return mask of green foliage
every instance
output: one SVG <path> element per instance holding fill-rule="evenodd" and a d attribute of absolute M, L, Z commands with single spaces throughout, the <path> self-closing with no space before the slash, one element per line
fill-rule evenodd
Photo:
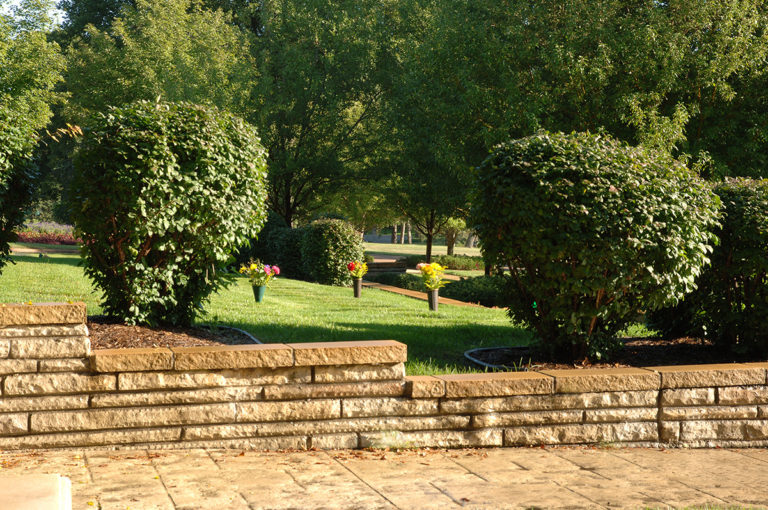
<path fill-rule="evenodd" d="M 311 280 L 322 284 L 346 286 L 352 284 L 352 277 L 346 266 L 351 261 L 361 260 L 363 256 L 363 245 L 361 235 L 348 223 L 341 220 L 318 220 L 305 227 L 301 247 L 301 253 L 304 270 Z"/>
<path fill-rule="evenodd" d="M 426 292 L 426 288 L 421 277 L 413 274 L 394 272 L 383 272 L 379 273 L 370 273 L 366 274 L 365 279 L 371 281 L 404 289 L 417 291 Z"/>
<path fill-rule="evenodd" d="M 484 306 L 491 307 L 503 307 L 506 305 L 505 292 L 506 279 L 500 276 L 479 276 L 481 277 L 463 278 L 458 281 L 449 282 L 441 291 L 441 295 L 448 298 L 466 302 L 477 303 Z"/>
<path fill-rule="evenodd" d="M 305 230 L 304 228 L 283 228 L 275 231 L 271 238 L 269 245 L 271 251 L 274 251 L 274 263 L 280 267 L 281 271 L 281 275 L 296 279 L 309 279 L 304 266 L 304 262 L 302 256 L 302 247 Z"/>
<path fill-rule="evenodd" d="M 495 264 L 509 266 L 511 283 L 507 298 L 511 318 L 531 325 L 542 345 L 554 356 L 574 359 L 607 357 L 613 348 L 612 339 L 641 310 L 652 310 L 674 302 L 694 288 L 694 280 L 707 260 L 715 237 L 709 232 L 716 223 L 719 200 L 688 168 L 660 152 L 626 146 L 606 136 L 578 133 L 569 135 L 544 133 L 500 145 L 479 167 L 477 195 L 473 204 L 473 217 L 485 254 Z"/>
<path fill-rule="evenodd" d="M 492 147 L 511 138 L 525 137 L 541 129 L 566 132 L 604 129 L 613 136 L 631 144 L 641 143 L 697 156 L 707 150 L 723 172 L 765 175 L 768 143 L 768 126 L 763 113 L 768 106 L 768 33 L 768 8 L 763 0 L 716 2 L 627 2 L 623 0 L 537 1 L 457 0 L 449 3 L 431 0 L 408 3 L 405 21 L 395 32 L 402 72 L 395 77 L 395 98 L 401 110 L 412 113 L 413 127 L 424 135 L 413 139 L 427 145 L 436 158 L 467 168 L 482 160 Z"/>
<path fill-rule="evenodd" d="M 251 260 L 259 260 L 267 264 L 276 264 L 282 268 L 277 261 L 280 257 L 278 243 L 278 239 L 282 236 L 282 232 L 288 228 L 284 221 L 280 216 L 269 210 L 267 217 L 266 223 L 255 238 L 250 239 L 248 243 L 239 249 L 235 254 L 235 261 L 238 267 L 243 264 Z"/>
<path fill-rule="evenodd" d="M 381 81 L 388 77 L 380 71 L 380 60 L 385 54 L 383 42 L 390 30 L 388 11 L 395 9 L 390 3 L 373 0 L 267 0 L 252 5 L 252 11 L 260 20 L 253 43 L 253 53 L 260 76 L 255 85 L 252 122 L 261 127 L 265 145 L 269 153 L 269 206 L 293 226 L 298 218 L 308 218 L 315 208 L 324 205 L 319 196 L 344 188 L 353 189 L 358 183 L 353 175 L 370 165 L 371 154 L 378 141 L 375 135 L 381 127 L 373 122 L 380 103 Z"/>
<path fill-rule="evenodd" d="M 70 118 L 79 122 L 95 112 L 102 112 L 109 106 L 117 106 L 138 100 L 184 101 L 199 104 L 209 104 L 242 116 L 249 110 L 253 82 L 256 78 L 253 61 L 249 52 L 249 40 L 246 34 L 231 24 L 231 16 L 220 11 L 205 10 L 191 0 L 137 0 L 134 6 L 125 4 L 119 16 L 102 29 L 92 25 L 87 28 L 87 34 L 75 39 L 68 53 L 68 67 L 67 86 L 71 94 L 68 112 Z"/>
<path fill-rule="evenodd" d="M 184 103 L 153 103 L 140 101 L 97 115 L 87 131 L 75 161 L 76 169 L 73 211 L 77 235 L 82 237 L 85 272 L 104 293 L 104 311 L 132 323 L 188 324 L 200 310 L 203 302 L 226 281 L 219 269 L 230 259 L 231 252 L 257 233 L 265 220 L 266 170 L 265 153 L 253 128 L 238 118 L 215 109 Z"/>
<path fill-rule="evenodd" d="M 484 269 L 484 265 L 483 258 L 479 256 L 457 255 L 437 255 L 432 257 L 432 261 L 435 262 L 448 269 L 461 270 L 480 270 Z M 407 266 L 413 268 L 419 263 L 425 261 L 424 255 L 410 255 L 400 260 L 405 262 Z"/>
<path fill-rule="evenodd" d="M 768 206 L 768 180 L 753 180 L 740 178 L 727 180 L 713 187 L 725 207 L 720 229 L 715 230 L 720 241 L 712 254 L 712 262 L 697 281 L 698 289 L 676 306 L 651 315 L 651 324 L 666 334 L 689 335 L 702 334 L 720 345 L 738 352 L 764 355 L 768 350 L 768 331 L 765 326 L 768 321 Z"/>
<path fill-rule="evenodd" d="M 63 68 L 63 59 L 56 44 L 46 41 L 46 31 L 51 27 L 48 12 L 52 6 L 49 1 L 24 0 L 7 12 L 0 1 L 0 271 L 9 259 L 9 243 L 15 239 L 14 229 L 23 222 L 23 210 L 29 198 L 34 172 L 32 157 L 37 138 L 37 131 L 45 127 L 51 116 L 50 105 L 60 97 L 53 90 L 56 83 L 60 81 Z"/>

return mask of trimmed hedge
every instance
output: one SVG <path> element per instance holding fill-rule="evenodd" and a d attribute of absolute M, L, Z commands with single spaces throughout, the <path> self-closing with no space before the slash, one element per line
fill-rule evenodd
<path fill-rule="evenodd" d="M 531 326 L 543 350 L 558 359 L 606 358 L 621 345 L 615 336 L 634 319 L 638 310 L 652 310 L 676 301 L 694 288 L 694 281 L 711 252 L 714 236 L 710 233 L 717 220 L 719 200 L 694 173 L 670 156 L 640 147 L 630 147 L 607 136 L 584 133 L 543 133 L 500 145 L 479 167 L 472 217 L 486 258 L 494 266 L 503 265 L 512 269 L 505 299 L 511 318 Z"/>
<path fill-rule="evenodd" d="M 328 219 L 315 221 L 304 227 L 304 233 L 301 243 L 301 255 L 304 273 L 313 281 L 323 284 L 332 285 L 347 286 L 352 284 L 352 277 L 346 265 L 351 261 L 362 260 L 364 251 L 361 235 L 348 223 L 342 220 Z"/>
<path fill-rule="evenodd" d="M 435 262 L 448 269 L 459 270 L 484 270 L 485 265 L 482 257 L 478 256 L 456 255 L 432 255 L 432 262 Z M 415 268 L 417 264 L 426 261 L 424 255 L 409 255 L 401 260 L 410 268 Z"/>
<path fill-rule="evenodd" d="M 457 281 L 451 281 L 441 290 L 440 294 L 445 297 L 448 298 L 471 303 L 477 303 L 483 306 L 492 307 L 503 307 L 506 305 L 505 300 L 505 287 L 507 283 L 505 278 L 500 276 L 479 276 L 481 277 L 463 278 Z"/>
<path fill-rule="evenodd" d="M 382 272 L 380 273 L 370 273 L 366 274 L 365 279 L 369 281 L 380 283 L 385 285 L 389 285 L 405 289 L 417 291 L 426 292 L 426 288 L 421 277 L 411 274 L 396 272 Z"/>
<path fill-rule="evenodd" d="M 74 195 L 72 205 L 76 236 L 82 238 L 85 272 L 104 293 L 103 304 L 106 313 L 132 323 L 188 325 L 199 312 L 210 294 L 230 280 L 220 269 L 231 259 L 231 253 L 259 231 L 266 217 L 266 154 L 253 127 L 233 115 L 214 108 L 183 103 L 155 103 L 140 101 L 98 115 L 91 121 L 75 159 Z"/>

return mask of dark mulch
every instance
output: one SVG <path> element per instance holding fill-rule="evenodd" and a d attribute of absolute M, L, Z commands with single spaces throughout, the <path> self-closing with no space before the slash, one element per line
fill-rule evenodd
<path fill-rule="evenodd" d="M 121 324 L 102 316 L 90 316 L 87 325 L 89 330 L 92 349 L 144 348 L 153 347 L 179 347 L 253 344 L 252 340 L 247 336 L 237 331 L 222 328 L 210 329 L 202 327 L 192 327 L 152 328 L 140 326 L 132 326 Z"/>
<path fill-rule="evenodd" d="M 695 338 L 686 337 L 669 340 L 650 338 L 631 338 L 626 340 L 624 350 L 610 362 L 591 363 L 586 360 L 576 364 L 554 363 L 543 359 L 526 347 L 504 347 L 477 351 L 471 356 L 488 364 L 499 365 L 518 370 L 531 370 L 573 368 L 643 367 L 652 366 L 706 364 L 739 362 L 766 361 L 765 357 L 759 358 L 725 352 L 706 340 Z"/>

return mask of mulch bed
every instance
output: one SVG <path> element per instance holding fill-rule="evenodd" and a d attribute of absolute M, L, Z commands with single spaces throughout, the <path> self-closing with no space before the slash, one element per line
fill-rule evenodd
<path fill-rule="evenodd" d="M 237 331 L 222 328 L 212 329 L 197 327 L 151 328 L 140 326 L 132 326 L 116 323 L 103 316 L 90 316 L 87 325 L 90 333 L 91 349 L 106 349 L 168 347 L 217 346 L 224 345 L 253 344 L 251 338 Z"/>
<path fill-rule="evenodd" d="M 591 363 L 587 360 L 575 364 L 555 363 L 542 359 L 525 347 L 504 347 L 477 351 L 471 355 L 483 362 L 494 365 L 502 365 L 513 370 L 528 370 L 590 368 L 633 367 L 706 364 L 762 361 L 766 361 L 765 357 L 738 355 L 719 349 L 706 340 L 695 338 L 686 337 L 668 340 L 649 338 L 631 338 L 626 340 L 624 350 L 609 363 Z"/>

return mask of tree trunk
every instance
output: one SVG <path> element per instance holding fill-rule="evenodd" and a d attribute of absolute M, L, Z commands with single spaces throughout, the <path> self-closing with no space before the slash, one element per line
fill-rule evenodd
<path fill-rule="evenodd" d="M 402 223 L 400 237 L 400 244 L 404 244 L 405 242 L 405 237 L 406 223 Z"/>
<path fill-rule="evenodd" d="M 393 224 L 393 230 L 391 236 L 391 244 L 396 244 L 397 242 L 398 225 L 397 224 Z"/>
<path fill-rule="evenodd" d="M 475 247 L 477 240 L 477 235 L 473 233 L 471 233 L 468 237 L 466 243 L 465 242 L 465 247 L 471 248 Z"/>
<path fill-rule="evenodd" d="M 449 231 L 446 235 L 447 256 L 454 255 L 454 248 L 456 240 L 457 234 L 453 231 Z"/>
<path fill-rule="evenodd" d="M 406 225 L 407 225 L 407 244 L 412 244 L 412 235 L 411 224 L 409 220 Z"/>
<path fill-rule="evenodd" d="M 426 235 L 426 261 L 427 263 L 431 263 L 432 250 L 433 240 L 434 235 L 430 230 Z"/>

